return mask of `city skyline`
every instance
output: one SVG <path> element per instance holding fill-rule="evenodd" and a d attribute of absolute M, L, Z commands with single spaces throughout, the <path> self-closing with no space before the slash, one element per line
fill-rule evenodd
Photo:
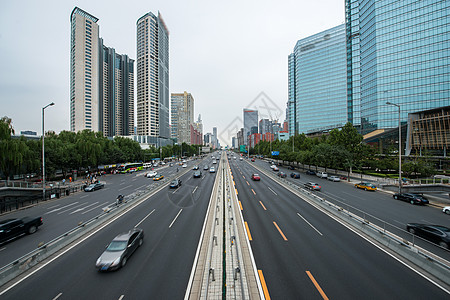
<path fill-rule="evenodd" d="M 286 56 L 293 41 L 311 34 L 319 28 L 325 29 L 344 22 L 344 3 L 301 3 L 291 2 L 298 7 L 297 13 L 292 12 L 292 6 L 279 6 L 276 2 L 258 3 L 247 3 L 235 9 L 237 3 L 217 4 L 203 3 L 178 5 L 156 2 L 150 8 L 137 1 L 132 1 L 123 9 L 105 12 L 101 3 L 92 3 L 85 1 L 62 3 L 55 1 L 46 1 L 36 4 L 30 1 L 27 6 L 10 3 L 4 4 L 0 13 L 1 25 L 0 47 L 8 59 L 1 76 L 1 97 L 5 105 L 2 114 L 11 118 L 16 131 L 29 130 L 40 132 L 40 110 L 48 101 L 54 101 L 56 105 L 46 115 L 46 130 L 60 131 L 69 129 L 69 82 L 70 12 L 77 6 L 99 18 L 100 36 L 119 53 L 127 54 L 131 59 L 136 59 L 136 20 L 149 11 L 161 11 L 170 30 L 170 92 L 178 90 L 189 90 L 196 95 L 197 111 L 203 115 L 204 132 L 210 131 L 213 126 L 222 131 L 238 114 L 235 108 L 242 103 L 249 103 L 262 91 L 266 92 L 282 108 L 287 99 Z M 36 19 L 35 11 L 43 8 L 50 10 L 53 14 L 52 20 Z M 34 60 L 28 55 L 21 55 L 30 43 L 42 57 Z M 227 15 L 233 15 L 238 22 L 231 26 L 221 26 Z M 319 20 L 308 16 L 314 10 L 330 17 Z M 19 25 L 15 19 L 20 14 L 24 18 Z M 254 54 L 254 47 L 260 48 L 258 56 Z M 279 22 L 264 22 L 269 17 Z M 241 34 L 233 35 L 237 28 L 241 30 Z M 233 45 L 241 45 L 240 53 Z M 220 110 L 220 119 L 214 115 Z M 221 143 L 230 144 L 231 140 Z M 217 48 L 221 40 L 223 45 Z M 191 21 L 186 24 L 187 17 Z M 50 36 L 44 34 L 51 31 Z M 18 106 L 25 108 L 18 110 Z"/>

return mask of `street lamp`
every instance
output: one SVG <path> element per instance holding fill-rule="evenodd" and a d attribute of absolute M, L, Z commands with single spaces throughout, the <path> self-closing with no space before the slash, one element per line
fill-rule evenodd
<path fill-rule="evenodd" d="M 44 113 L 46 108 L 55 104 L 53 101 L 52 103 L 51 103 L 47 105 L 42 108 L 42 175 L 43 193 L 43 201 L 45 201 L 45 146 L 44 142 L 45 140 L 44 121 Z"/>
<path fill-rule="evenodd" d="M 388 101 L 388 102 L 385 103 L 388 105 L 392 105 L 397 107 L 398 109 L 398 120 L 399 138 L 399 151 L 398 149 L 399 155 L 399 179 L 398 177 L 399 183 L 399 193 L 401 193 L 401 187 L 402 183 L 401 174 L 402 174 L 401 169 L 401 126 L 400 109 L 400 105 L 393 103 Z"/>

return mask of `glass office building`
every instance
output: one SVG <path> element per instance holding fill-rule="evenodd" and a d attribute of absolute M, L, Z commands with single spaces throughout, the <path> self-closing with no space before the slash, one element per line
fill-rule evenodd
<path fill-rule="evenodd" d="M 401 122 L 406 123 L 408 114 L 449 105 L 450 75 L 449 63 L 450 59 L 449 49 L 450 31 L 449 17 L 450 13 L 450 1 L 441 1 L 435 0 L 417 1 L 346 0 L 347 52 L 348 107 L 350 120 L 355 120 L 360 111 L 362 134 L 378 129 L 398 127 L 398 109 L 385 103 L 389 101 L 401 106 Z"/>
<path fill-rule="evenodd" d="M 289 80 L 288 121 L 290 134 L 297 133 L 310 133 L 342 127 L 347 121 L 347 97 L 346 80 L 347 74 L 346 67 L 346 44 L 345 25 L 343 24 L 303 39 L 297 42 L 293 52 L 288 59 Z"/>

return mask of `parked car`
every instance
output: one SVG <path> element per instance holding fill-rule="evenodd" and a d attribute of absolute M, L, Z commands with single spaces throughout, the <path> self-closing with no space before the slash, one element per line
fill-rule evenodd
<path fill-rule="evenodd" d="M 157 174 L 157 172 L 155 171 L 149 171 L 146 175 L 147 178 L 152 178 L 156 176 Z"/>
<path fill-rule="evenodd" d="M 198 170 L 193 173 L 193 178 L 201 178 L 202 176 L 202 172 Z"/>
<path fill-rule="evenodd" d="M 141 228 L 134 228 L 128 232 L 120 234 L 115 237 L 96 261 L 96 268 L 100 271 L 107 271 L 114 270 L 119 268 L 124 267 L 128 260 L 135 250 L 143 244 L 144 232 Z"/>
<path fill-rule="evenodd" d="M 159 181 L 163 179 L 165 177 L 161 174 L 157 174 L 153 179 L 155 181 Z"/>
<path fill-rule="evenodd" d="M 291 178 L 300 179 L 300 173 L 292 172 L 290 175 Z"/>
<path fill-rule="evenodd" d="M 213 167 L 211 167 L 209 171 L 211 173 L 215 173 L 215 168 Z"/>
<path fill-rule="evenodd" d="M 282 172 L 280 172 L 276 175 L 279 176 L 281 178 L 286 178 L 287 177 L 286 173 Z"/>
<path fill-rule="evenodd" d="M 450 206 L 445 206 L 447 207 L 444 207 L 442 211 L 447 214 L 450 214 Z"/>
<path fill-rule="evenodd" d="M 260 176 L 257 174 L 252 174 L 251 177 L 252 180 L 256 181 L 260 181 Z"/>
<path fill-rule="evenodd" d="M 305 173 L 308 175 L 316 175 L 316 172 L 312 170 L 307 170 Z"/>
<path fill-rule="evenodd" d="M 355 183 L 355 187 L 361 189 L 363 189 L 367 191 L 375 191 L 377 190 L 376 186 L 371 183 L 365 182 L 361 182 L 356 184 Z"/>
<path fill-rule="evenodd" d="M 100 189 L 104 187 L 104 184 L 99 182 L 91 184 L 90 185 L 85 187 L 84 190 L 86 192 L 90 192 Z"/>
<path fill-rule="evenodd" d="M 330 176 L 329 175 L 328 180 L 335 182 L 340 182 L 340 178 L 337 176 Z"/>
<path fill-rule="evenodd" d="M 43 221 L 42 217 L 32 218 L 27 217 L 20 219 L 7 219 L 0 221 L 0 243 L 6 242 L 25 234 L 31 234 L 35 233 L 38 229 L 38 227 L 42 225 Z"/>
<path fill-rule="evenodd" d="M 322 171 L 323 172 L 318 172 L 317 171 L 316 176 L 323 179 L 327 179 L 328 175 L 327 173 Z"/>
<path fill-rule="evenodd" d="M 177 188 L 181 186 L 182 182 L 182 181 L 178 179 L 175 179 L 170 183 L 169 188 Z"/>
<path fill-rule="evenodd" d="M 412 204 L 423 204 L 421 205 L 429 204 L 429 203 L 428 199 L 421 195 L 419 195 L 411 193 L 397 193 L 393 195 L 393 198 L 397 200 L 400 200 L 408 202 Z"/>
<path fill-rule="evenodd" d="M 320 191 L 321 190 L 321 186 L 318 184 L 314 182 L 306 182 L 304 185 L 305 188 L 316 191 Z"/>
<path fill-rule="evenodd" d="M 409 232 L 441 246 L 449 250 L 450 244 L 450 228 L 439 225 L 422 224 L 416 223 L 408 223 L 406 227 Z"/>
<path fill-rule="evenodd" d="M 342 180 L 347 180 L 348 179 L 347 176 L 340 176 L 339 178 Z"/>

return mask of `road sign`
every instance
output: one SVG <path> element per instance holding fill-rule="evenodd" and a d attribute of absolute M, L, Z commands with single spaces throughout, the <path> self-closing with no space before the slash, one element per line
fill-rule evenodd
<path fill-rule="evenodd" d="M 246 151 L 246 146 L 244 145 L 240 145 L 240 152 L 241 152 L 245 153 Z"/>
<path fill-rule="evenodd" d="M 272 151 L 272 156 L 278 156 L 279 155 L 279 151 Z"/>

